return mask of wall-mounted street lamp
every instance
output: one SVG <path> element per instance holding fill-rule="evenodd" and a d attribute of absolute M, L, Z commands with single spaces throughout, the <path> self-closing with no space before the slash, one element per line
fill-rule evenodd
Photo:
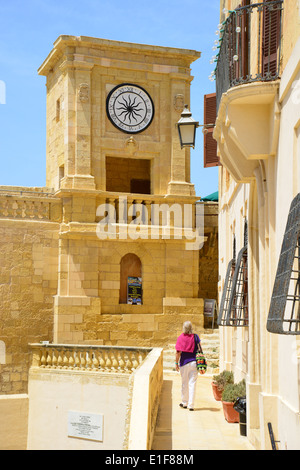
<path fill-rule="evenodd" d="M 181 117 L 177 124 L 180 142 L 181 148 L 188 147 L 195 147 L 196 128 L 199 127 L 199 122 L 197 122 L 192 118 L 192 114 L 189 110 L 187 105 L 185 105 L 185 108 L 181 114 Z"/>
<path fill-rule="evenodd" d="M 177 123 L 178 132 L 180 141 L 181 148 L 187 147 L 191 147 L 195 148 L 196 127 L 202 127 L 202 133 L 205 134 L 209 131 L 209 129 L 214 127 L 215 125 L 214 123 L 204 124 L 200 124 L 192 118 L 192 114 L 189 110 L 187 105 L 185 105 L 185 108 L 181 114 L 181 118 Z"/>

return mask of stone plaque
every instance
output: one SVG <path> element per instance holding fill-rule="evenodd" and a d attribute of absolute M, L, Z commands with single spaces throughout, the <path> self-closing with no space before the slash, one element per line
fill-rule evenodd
<path fill-rule="evenodd" d="M 96 441 L 103 441 L 103 414 L 95 414 L 82 412 L 70 411 L 68 413 L 68 436 L 71 437 L 86 439 Z"/>

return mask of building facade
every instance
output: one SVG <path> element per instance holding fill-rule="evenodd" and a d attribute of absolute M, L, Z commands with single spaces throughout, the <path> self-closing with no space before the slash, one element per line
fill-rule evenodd
<path fill-rule="evenodd" d="M 245 377 L 247 384 L 247 436 L 257 449 L 300 449 L 299 330 L 299 266 L 298 262 L 299 212 L 297 213 L 297 196 L 300 191 L 300 140 L 299 135 L 300 113 L 299 89 L 300 79 L 300 9 L 298 1 L 268 1 L 257 3 L 246 0 L 242 2 L 225 0 L 220 2 L 219 51 L 216 57 L 216 118 L 213 135 L 217 143 L 219 162 L 219 234 L 219 295 L 220 309 L 218 322 L 220 329 L 221 368 L 233 370 L 236 382 Z"/>
<path fill-rule="evenodd" d="M 204 274 L 199 281 L 199 263 L 208 259 L 216 261 L 217 229 L 215 219 L 216 208 L 204 208 L 205 204 L 195 204 L 199 199 L 190 180 L 190 150 L 180 148 L 176 124 L 186 103 L 190 106 L 191 64 L 201 56 L 197 51 L 142 45 L 84 37 L 61 36 L 55 41 L 53 49 L 39 69 L 39 74 L 46 77 L 47 103 L 46 188 L 0 187 L 1 278 L 0 394 L 26 394 L 30 356 L 30 343 L 82 344 L 163 347 L 174 343 L 184 320 L 191 320 L 199 332 L 203 327 L 203 295 L 215 296 L 216 272 L 212 268 L 207 282 Z M 214 221 L 201 231 L 197 221 L 205 209 Z M 200 260 L 199 253 L 206 239 L 207 244 Z"/>

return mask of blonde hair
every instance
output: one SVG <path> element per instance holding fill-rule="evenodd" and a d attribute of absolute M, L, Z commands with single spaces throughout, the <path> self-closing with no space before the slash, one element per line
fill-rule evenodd
<path fill-rule="evenodd" d="M 186 334 L 191 334 L 193 333 L 193 329 L 192 324 L 190 321 L 187 321 L 183 323 L 183 333 Z"/>

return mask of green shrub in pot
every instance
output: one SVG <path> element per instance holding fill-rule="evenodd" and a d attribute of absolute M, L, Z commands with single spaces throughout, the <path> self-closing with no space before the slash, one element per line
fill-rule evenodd
<path fill-rule="evenodd" d="M 236 401 L 238 397 L 244 397 L 246 394 L 246 387 L 245 378 L 238 383 L 234 384 L 235 383 L 230 383 L 226 385 L 223 391 L 222 396 L 222 401 L 227 402 L 234 402 Z"/>

